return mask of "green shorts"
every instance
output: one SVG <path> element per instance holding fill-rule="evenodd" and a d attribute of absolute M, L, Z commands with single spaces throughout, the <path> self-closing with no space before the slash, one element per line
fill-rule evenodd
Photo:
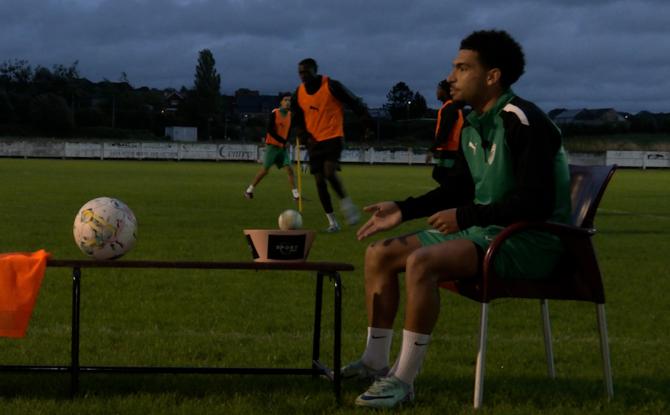
<path fill-rule="evenodd" d="M 286 166 L 290 166 L 290 160 L 288 152 L 286 148 L 283 148 L 272 145 L 267 145 L 265 149 L 265 153 L 263 163 L 263 167 L 266 169 L 270 169 L 272 165 L 276 165 L 278 169 L 280 169 Z"/>
<path fill-rule="evenodd" d="M 495 260 L 494 268 L 497 274 L 504 278 L 540 279 L 548 277 L 557 264 L 563 253 L 563 246 L 558 238 L 545 232 L 535 231 L 526 231 L 513 236 L 503 244 Z M 479 227 L 472 227 L 456 233 L 445 235 L 434 229 L 424 230 L 416 233 L 421 245 L 426 246 L 457 239 L 463 239 L 470 240 L 485 252 L 495 237 L 503 228 L 499 226 L 490 226 L 485 228 Z"/>

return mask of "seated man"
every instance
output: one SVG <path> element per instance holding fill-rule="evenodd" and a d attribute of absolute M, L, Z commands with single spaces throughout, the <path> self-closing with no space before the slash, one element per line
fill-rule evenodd
<path fill-rule="evenodd" d="M 357 405 L 380 408 L 391 407 L 413 399 L 413 383 L 424 359 L 439 312 L 440 302 L 439 287 L 442 282 L 475 277 L 479 274 L 484 252 L 494 237 L 507 225 L 520 220 L 567 222 L 570 210 L 569 173 L 559 130 L 535 105 L 516 96 L 510 87 L 524 72 L 525 60 L 521 46 L 505 31 L 477 31 L 463 39 L 448 79 L 453 100 L 466 102 L 471 108 L 462 128 L 459 151 L 465 161 L 454 166 L 448 180 L 438 188 L 420 197 L 411 197 L 401 202 L 382 202 L 364 208 L 373 215 L 357 232 L 358 240 L 395 227 L 402 222 L 426 216 L 430 229 L 370 244 L 366 252 L 364 269 L 368 330 L 366 349 L 360 359 L 342 368 L 342 378 L 370 378 L 374 383 L 355 400 Z M 515 237 L 503 249 L 495 265 L 497 272 L 504 277 L 512 274 L 534 279 L 548 274 L 561 255 L 562 245 L 556 238 L 541 232 L 528 232 Z M 401 351 L 393 367 L 389 369 L 389 357 L 394 321 L 398 308 L 400 294 L 398 275 L 404 271 L 406 307 Z"/>

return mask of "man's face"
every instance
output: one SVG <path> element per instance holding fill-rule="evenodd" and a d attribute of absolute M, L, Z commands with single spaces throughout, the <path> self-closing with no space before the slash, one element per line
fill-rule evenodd
<path fill-rule="evenodd" d="M 280 106 L 281 108 L 285 109 L 289 109 L 291 105 L 291 96 L 285 96 L 281 99 Z"/>
<path fill-rule="evenodd" d="M 488 87 L 487 80 L 488 70 L 480 64 L 478 57 L 478 52 L 466 49 L 460 49 L 453 63 L 452 70 L 447 79 L 450 84 L 450 90 L 452 98 L 456 101 L 463 101 L 471 105 L 476 108 L 486 96 Z"/>
<path fill-rule="evenodd" d="M 316 77 L 316 73 L 315 69 L 310 66 L 304 65 L 298 65 L 298 70 L 299 76 L 302 82 L 304 83 L 309 81 L 315 78 Z"/>

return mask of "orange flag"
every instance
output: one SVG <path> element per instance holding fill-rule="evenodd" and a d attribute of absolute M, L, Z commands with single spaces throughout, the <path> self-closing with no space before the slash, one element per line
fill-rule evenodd
<path fill-rule="evenodd" d="M 24 253 L 20 252 L 0 254 L 0 336 L 13 337 L 24 337 L 38 294 L 45 271 L 48 258 L 50 254 L 43 250 L 32 253 Z"/>

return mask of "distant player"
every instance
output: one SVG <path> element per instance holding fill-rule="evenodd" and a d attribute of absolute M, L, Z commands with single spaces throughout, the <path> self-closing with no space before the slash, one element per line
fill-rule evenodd
<path fill-rule="evenodd" d="M 284 168 L 287 173 L 293 199 L 298 201 L 299 197 L 299 193 L 295 185 L 294 175 L 288 150 L 287 143 L 291 126 L 291 93 L 285 93 L 281 95 L 280 107 L 273 110 L 269 118 L 265 142 L 266 145 L 263 165 L 256 175 L 244 194 L 247 199 L 252 199 L 254 195 L 254 189 L 269 172 L 273 164 L 279 169 Z"/>
<path fill-rule="evenodd" d="M 366 135 L 370 135 L 372 120 L 365 105 L 339 82 L 326 76 L 319 75 L 316 61 L 310 57 L 299 62 L 298 71 L 302 83 L 296 91 L 292 104 L 293 119 L 297 137 L 307 146 L 310 163 L 310 171 L 314 176 L 320 201 L 326 214 L 329 224 L 326 232 L 338 232 L 341 228 L 335 217 L 331 199 L 328 189 L 328 183 L 340 199 L 340 207 L 348 224 L 355 225 L 361 217 L 359 211 L 345 191 L 341 180 L 336 173 L 339 168 L 339 162 L 344 140 L 344 108 L 348 107 L 366 123 Z"/>
<path fill-rule="evenodd" d="M 464 123 L 463 109 L 464 103 L 454 101 L 451 96 L 449 84 L 445 78 L 439 82 L 436 89 L 436 98 L 443 104 L 438 111 L 434 139 L 427 155 L 427 162 L 434 158 L 435 164 L 432 174 L 433 179 L 441 185 L 446 185 L 449 177 L 462 171 L 462 167 L 465 162 L 463 155 L 459 151 L 461 131 Z"/>

